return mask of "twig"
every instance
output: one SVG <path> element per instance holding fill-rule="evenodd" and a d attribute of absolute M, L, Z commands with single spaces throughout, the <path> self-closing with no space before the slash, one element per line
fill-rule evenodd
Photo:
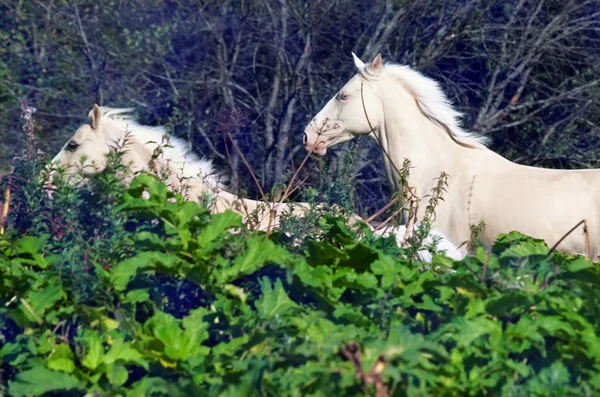
<path fill-rule="evenodd" d="M 350 341 L 340 351 L 342 357 L 351 362 L 355 369 L 355 377 L 363 383 L 363 390 L 366 386 L 375 387 L 376 397 L 389 397 L 387 387 L 384 382 L 382 374 L 386 366 L 385 359 L 385 354 L 381 354 L 371 369 L 367 374 L 363 371 L 361 361 L 360 347 L 357 341 Z M 365 390 L 366 394 L 370 394 L 368 390 Z"/>
<path fill-rule="evenodd" d="M 410 202 L 411 206 L 411 210 L 409 219 L 408 219 L 402 244 L 401 243 L 401 248 L 407 248 L 409 244 L 409 239 L 412 234 L 415 222 L 417 217 L 418 207 L 418 199 L 411 198 Z M 411 190 L 410 188 L 407 190 Z"/>
<path fill-rule="evenodd" d="M 368 224 L 372 222 L 376 217 L 380 215 L 388 209 L 399 200 L 401 196 L 399 195 L 398 195 L 389 202 L 383 207 L 374 214 L 368 218 L 365 222 L 366 223 Z"/>
<path fill-rule="evenodd" d="M 5 191 L 4 201 L 0 218 L 0 235 L 3 235 L 5 231 L 5 226 L 7 218 L 9 208 L 10 196 L 10 176 L 9 178 L 9 183 L 6 188 Z"/>
<path fill-rule="evenodd" d="M 20 301 L 31 315 L 32 315 L 38 324 L 42 324 L 44 322 L 43 321 L 33 310 L 29 304 L 24 298 L 20 298 Z"/>
<path fill-rule="evenodd" d="M 483 283 L 485 280 L 485 278 L 487 271 L 489 260 L 489 255 L 487 249 L 484 253 L 484 258 L 483 269 L 481 277 L 481 282 Z"/>
<path fill-rule="evenodd" d="M 245 212 L 247 221 L 250 223 L 250 228 L 253 229 L 255 225 L 253 225 L 250 216 L 248 208 L 245 202 L 246 201 L 242 199 L 240 201 Z M 225 147 L 227 160 L 232 171 L 234 170 L 229 151 L 226 141 L 225 143 Z M 235 181 L 236 185 L 240 186 L 239 185 L 237 178 L 236 172 L 232 172 L 232 175 Z M 223 137 L 224 142 L 225 141 L 225 137 Z"/>
<path fill-rule="evenodd" d="M 590 252 L 590 246 L 589 237 L 586 220 L 584 218 L 574 226 L 554 244 L 549 251 L 546 258 L 549 258 L 551 254 L 555 251 L 557 247 L 562 241 L 582 224 L 584 225 L 585 243 L 586 256 L 591 259 Z"/>

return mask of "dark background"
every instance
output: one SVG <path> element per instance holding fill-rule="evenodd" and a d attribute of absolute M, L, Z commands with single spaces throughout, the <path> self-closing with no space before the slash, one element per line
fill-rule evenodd
<path fill-rule="evenodd" d="M 354 73 L 351 50 L 367 63 L 380 51 L 385 60 L 408 64 L 438 81 L 464 116 L 464 127 L 491 137 L 491 148 L 514 161 L 525 164 L 561 168 L 597 167 L 600 144 L 600 76 L 600 0 L 579 0 L 462 0 L 366 1 L 362 0 L 310 1 L 289 0 L 227 1 L 132 1 L 0 0 L 0 165 L 4 168 L 25 149 L 19 99 L 35 107 L 37 146 L 51 158 L 85 119 L 94 102 L 111 107 L 136 107 L 142 124 L 167 125 L 171 132 L 190 141 L 197 152 L 213 158 L 220 168 L 233 175 L 232 191 L 258 198 L 258 190 L 227 135 L 229 130 L 266 191 L 286 181 L 305 156 L 301 135 L 307 122 Z M 361 139 L 351 162 L 352 175 L 344 167 L 345 146 L 333 151 L 323 160 L 310 160 L 300 179 L 308 186 L 322 184 L 324 179 L 351 182 L 359 212 L 370 212 L 386 203 L 391 192 L 383 171 L 381 153 L 372 141 Z"/>

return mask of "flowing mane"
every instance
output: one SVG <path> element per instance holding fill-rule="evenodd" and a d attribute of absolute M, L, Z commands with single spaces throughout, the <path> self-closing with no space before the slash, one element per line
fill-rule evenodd
<path fill-rule="evenodd" d="M 108 138 L 115 141 L 125 138 L 121 134 L 127 132 L 129 137 L 144 145 L 151 143 L 161 146 L 163 152 L 162 156 L 171 164 L 175 165 L 175 169 L 185 178 L 202 179 L 211 189 L 223 189 L 223 176 L 215 170 L 212 161 L 203 157 L 201 158 L 193 152 L 191 147 L 186 141 L 168 134 L 163 126 L 146 126 L 140 125 L 132 114 L 135 108 L 114 108 L 102 106 L 100 107 L 102 118 L 107 121 L 109 121 L 115 125 L 115 131 L 119 135 Z"/>
<path fill-rule="evenodd" d="M 487 142 L 487 138 L 465 130 L 460 127 L 460 119 L 463 115 L 454 109 L 451 103 L 436 81 L 405 65 L 391 64 L 386 64 L 383 68 L 383 72 L 388 72 L 390 75 L 398 80 L 408 88 L 414 96 L 419 107 L 426 117 L 437 124 L 443 126 L 451 137 L 458 142 L 468 146 L 485 147 Z"/>

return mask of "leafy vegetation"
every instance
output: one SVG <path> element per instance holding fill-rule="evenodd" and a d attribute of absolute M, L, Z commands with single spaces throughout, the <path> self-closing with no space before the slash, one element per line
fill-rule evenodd
<path fill-rule="evenodd" d="M 310 120 L 355 72 L 351 51 L 367 63 L 380 51 L 385 61 L 407 64 L 437 81 L 464 117 L 463 127 L 491 138 L 491 149 L 519 163 L 558 168 L 599 168 L 600 128 L 600 8 L 597 0 L 343 0 L 321 1 L 291 0 L 168 0 L 90 0 L 6 1 L 0 1 L 0 150 L 0 167 L 4 168 L 26 148 L 18 131 L 21 125 L 19 100 L 26 99 L 36 111 L 38 147 L 53 156 L 84 120 L 94 103 L 112 107 L 136 107 L 143 125 L 167 125 L 170 132 L 189 141 L 197 153 L 212 157 L 220 168 L 232 173 L 235 192 L 258 200 L 262 195 L 231 140 L 248 160 L 265 193 L 286 180 L 286 171 L 296 170 L 303 157 L 302 132 Z M 348 175 L 357 191 L 356 212 L 366 217 L 386 205 L 392 192 L 382 163 L 380 148 L 364 138 Z M 335 147 L 327 160 L 331 175 L 341 174 L 341 147 Z M 314 188 L 317 173 L 310 161 L 299 178 Z"/>
<path fill-rule="evenodd" d="M 197 396 L 437 396 L 442 395 L 541 396 L 596 395 L 600 390 L 600 345 L 596 333 L 600 325 L 600 277 L 597 265 L 584 258 L 550 252 L 546 244 L 515 232 L 499 236 L 490 253 L 476 246 L 474 255 L 458 262 L 437 254 L 428 268 L 410 257 L 415 248 L 399 249 L 394 238 L 374 237 L 367 227 L 350 229 L 344 218 L 323 214 L 315 218 L 308 236 L 298 235 L 303 229 L 285 228 L 269 235 L 245 229 L 239 216 L 230 212 L 213 215 L 202 205 L 184 201 L 149 173 L 137 176 L 128 188 L 120 183 L 121 168 L 117 154 L 105 172 L 91 177 L 81 189 L 60 184 L 50 201 L 38 181 L 42 164 L 34 160 L 17 164 L 11 179 L 2 182 L 12 187 L 13 197 L 6 232 L 0 240 L 0 395 Z"/>

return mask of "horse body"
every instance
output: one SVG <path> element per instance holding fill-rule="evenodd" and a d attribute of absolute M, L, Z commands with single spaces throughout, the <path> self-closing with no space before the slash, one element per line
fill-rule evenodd
<path fill-rule="evenodd" d="M 358 135 L 368 135 L 376 139 L 386 154 L 384 158 L 388 175 L 392 183 L 397 184 L 395 168 L 399 169 L 406 157 L 412 162 L 408 183 L 420 197 L 430 194 L 441 172 L 449 174 L 447 190 L 437 208 L 433 226 L 458 246 L 471 238 L 471 227 L 483 221 L 485 225 L 484 233 L 479 236 L 487 246 L 491 245 L 498 234 L 518 231 L 544 240 L 550 245 L 557 243 L 571 228 L 585 218 L 588 228 L 591 257 L 597 257 L 600 251 L 597 186 L 600 180 L 600 170 L 554 170 L 519 165 L 508 160 L 486 148 L 482 137 L 463 131 L 458 124 L 459 113 L 453 110 L 436 82 L 405 66 L 384 65 L 379 54 L 369 66 L 355 57 L 355 64 L 359 71 L 325 106 L 306 127 L 304 140 L 306 149 L 324 156 L 328 147 L 349 140 Z M 579 254 L 586 253 L 585 236 L 580 228 L 569 235 L 557 246 L 559 250 Z M 420 205 L 417 215 L 421 220 L 426 205 Z"/>

